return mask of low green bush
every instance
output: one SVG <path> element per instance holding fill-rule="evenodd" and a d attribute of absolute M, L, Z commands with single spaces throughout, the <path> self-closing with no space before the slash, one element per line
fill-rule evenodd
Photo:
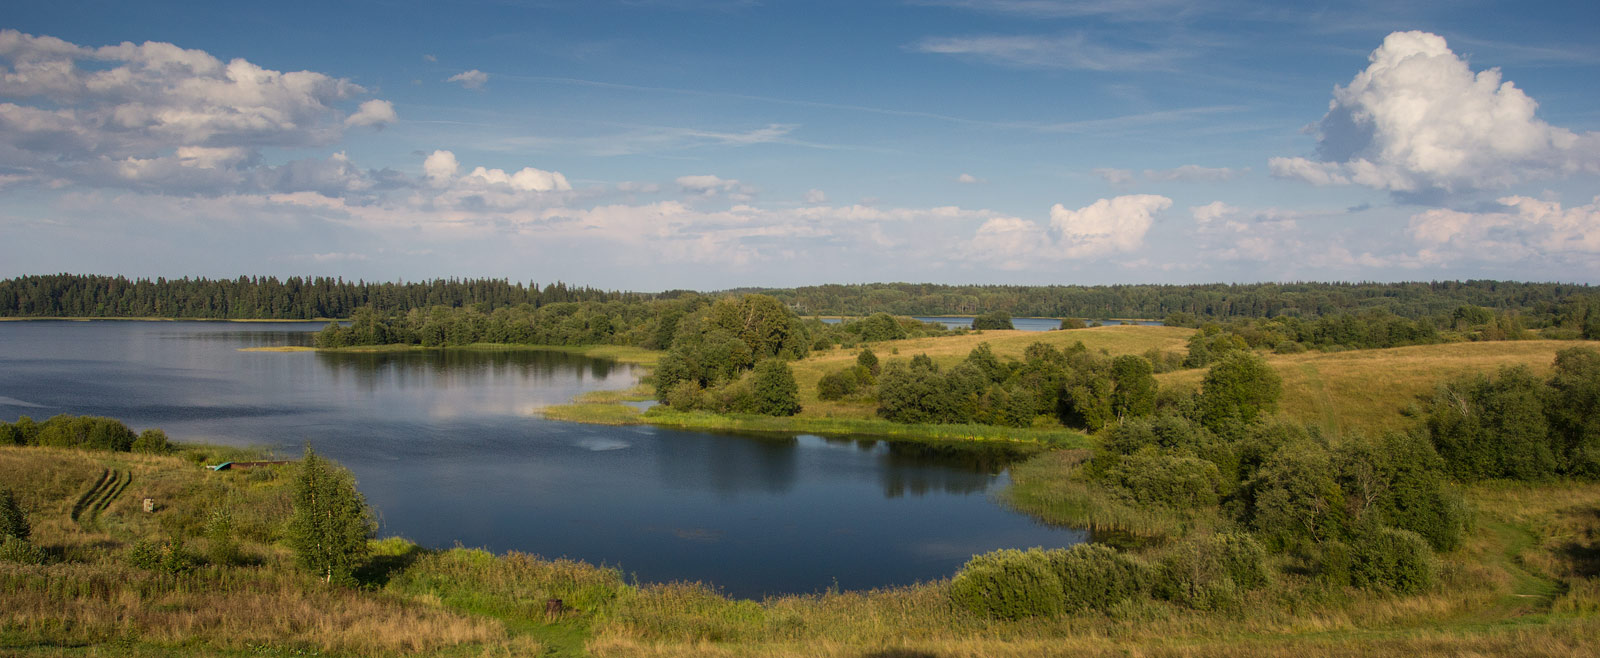
<path fill-rule="evenodd" d="M 1174 547 L 1162 558 L 1161 571 L 1154 588 L 1157 596 L 1194 609 L 1213 610 L 1231 607 L 1237 604 L 1241 595 L 1245 592 L 1265 585 L 1269 577 L 1265 560 L 1266 552 L 1254 538 L 1245 533 L 1229 533 L 1193 538 Z"/>
<path fill-rule="evenodd" d="M 1350 562 L 1351 584 L 1368 589 L 1388 590 L 1399 593 L 1414 593 L 1428 590 L 1437 579 L 1438 566 L 1428 542 L 1415 532 L 1390 528 L 1382 528 L 1361 533 L 1353 543 Z"/>
<path fill-rule="evenodd" d="M 174 575 L 184 574 L 199 565 L 198 558 L 187 551 L 181 540 L 174 539 L 164 542 L 154 542 L 147 540 L 140 540 L 131 546 L 127 555 L 128 563 L 134 567 Z"/>
<path fill-rule="evenodd" d="M 1062 584 L 1064 610 L 1068 612 L 1091 609 L 1104 611 L 1123 601 L 1145 593 L 1151 584 L 1151 570 L 1145 563 L 1102 544 L 1084 543 L 1068 549 L 1047 552 L 1053 569 Z"/>
<path fill-rule="evenodd" d="M 24 539 L 9 535 L 0 540 L 0 561 L 28 564 L 44 564 L 48 559 L 47 553 L 40 547 Z"/>
<path fill-rule="evenodd" d="M 23 540 L 29 539 L 31 532 L 31 527 L 26 514 L 22 509 L 14 493 L 9 489 L 0 489 L 0 538 L 13 537 Z"/>
<path fill-rule="evenodd" d="M 950 582 L 947 594 L 957 607 L 977 615 L 1003 619 L 1017 619 L 1058 614 L 1065 609 L 1065 596 L 1061 581 L 1053 569 L 1051 555 L 1036 548 L 1027 551 L 1004 549 L 974 556 Z"/>
<path fill-rule="evenodd" d="M 857 364 L 824 375 L 818 382 L 818 397 L 823 400 L 839 400 L 854 395 L 872 383 L 871 371 L 865 366 Z"/>
<path fill-rule="evenodd" d="M 147 429 L 138 435 L 131 445 L 131 451 L 150 454 L 163 454 L 169 451 L 170 445 L 167 435 L 161 429 Z"/>

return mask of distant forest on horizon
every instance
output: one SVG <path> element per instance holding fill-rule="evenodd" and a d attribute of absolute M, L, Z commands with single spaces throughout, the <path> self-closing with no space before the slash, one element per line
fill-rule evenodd
<path fill-rule="evenodd" d="M 759 293 L 775 296 L 801 315 L 861 316 L 882 312 L 898 315 L 974 315 L 999 311 L 1018 317 L 1065 317 L 1091 319 L 1162 319 L 1178 312 L 1202 318 L 1303 316 L 1380 311 L 1411 319 L 1438 315 L 1466 305 L 1534 316 L 1550 316 L 1568 304 L 1600 297 L 1600 288 L 1584 284 L 1515 282 L 1484 280 L 1385 283 L 1370 282 L 1323 282 L 1220 284 L 1015 285 L 966 285 L 895 283 L 833 284 L 787 288 L 741 288 L 703 293 L 683 290 L 648 293 L 604 290 L 559 282 L 543 285 L 499 279 L 439 279 L 415 282 L 371 282 L 330 277 L 268 277 L 149 279 L 99 275 L 54 274 L 22 276 L 0 281 L 0 317 L 132 317 L 301 320 L 350 317 L 355 310 L 369 307 L 384 314 L 436 307 L 471 307 L 487 314 L 497 308 L 572 303 L 634 303 L 696 295 Z"/>

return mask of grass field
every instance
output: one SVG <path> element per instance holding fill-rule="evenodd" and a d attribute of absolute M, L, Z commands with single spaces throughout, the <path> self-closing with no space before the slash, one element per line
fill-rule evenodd
<path fill-rule="evenodd" d="M 1540 375 L 1548 374 L 1557 351 L 1578 346 L 1600 347 L 1600 342 L 1532 340 L 1520 341 L 1451 343 L 1376 350 L 1361 350 L 1329 353 L 1313 352 L 1290 355 L 1265 355 L 1268 362 L 1284 380 L 1279 412 L 1288 417 L 1338 431 L 1378 432 L 1405 429 L 1412 421 L 1402 412 L 1432 393 L 1438 383 L 1459 376 L 1476 373 L 1492 374 L 1501 367 L 1523 365 Z M 1158 375 L 1160 385 L 1197 389 L 1206 371 L 1186 370 Z"/>
<path fill-rule="evenodd" d="M 34 524 L 34 539 L 54 557 L 49 565 L 0 564 L 0 654 L 24 656 L 305 655 L 520 656 L 524 655 L 944 657 L 1073 656 L 1590 656 L 1600 651 L 1600 483 L 1480 484 L 1467 488 L 1477 527 L 1465 547 L 1446 555 L 1443 583 L 1426 595 L 1392 596 L 1318 585 L 1290 569 L 1228 611 L 1197 612 L 1156 600 L 1136 600 L 1108 611 L 1012 622 L 978 618 L 950 606 L 940 582 L 868 592 L 826 592 L 753 601 L 727 599 L 703 584 L 628 584 L 619 570 L 516 554 L 497 556 L 473 549 L 426 551 L 400 539 L 377 540 L 360 588 L 329 587 L 295 569 L 277 535 L 288 509 L 284 469 L 216 473 L 194 463 L 220 454 L 160 457 L 7 446 L 0 449 L 0 481 L 17 488 Z M 210 564 L 176 577 L 129 566 L 123 556 L 133 541 L 181 536 L 198 555 L 208 553 L 203 522 L 219 506 L 230 510 L 246 559 L 239 565 Z M 90 526 L 71 520 L 71 509 L 109 470 L 131 474 L 131 481 Z M 544 613 L 547 598 L 563 598 L 569 609 L 553 617 Z M 139 503 L 148 496 L 158 503 L 155 513 L 144 513 Z"/>

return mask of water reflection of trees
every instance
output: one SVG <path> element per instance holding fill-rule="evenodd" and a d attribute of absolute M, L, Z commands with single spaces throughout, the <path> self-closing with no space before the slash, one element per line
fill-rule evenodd
<path fill-rule="evenodd" d="M 354 377 L 360 386 L 375 388 L 380 381 L 393 381 L 396 386 L 403 389 L 413 385 L 431 387 L 473 386 L 512 377 L 532 382 L 569 381 L 575 376 L 604 382 L 615 373 L 630 373 L 632 368 L 612 361 L 557 351 L 531 350 L 481 350 L 440 349 L 385 352 L 316 352 L 317 361 L 338 381 L 344 377 Z"/>
<path fill-rule="evenodd" d="M 663 437 L 663 445 L 656 453 L 656 462 L 662 481 L 672 488 L 684 490 L 711 490 L 726 496 L 747 492 L 782 494 L 792 489 L 798 478 L 798 442 L 795 437 L 773 436 L 730 436 L 672 431 L 670 436 Z"/>

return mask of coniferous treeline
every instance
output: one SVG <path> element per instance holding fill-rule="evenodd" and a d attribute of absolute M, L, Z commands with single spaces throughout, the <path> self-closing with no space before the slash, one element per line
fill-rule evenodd
<path fill-rule="evenodd" d="M 350 317 L 356 309 L 370 307 L 381 312 L 400 312 L 437 306 L 473 307 L 485 313 L 505 307 L 573 302 L 637 301 L 675 296 L 671 293 L 651 294 L 609 291 L 556 283 L 543 286 L 498 279 L 438 279 L 422 282 L 367 282 L 328 277 L 241 277 L 234 279 L 179 278 L 133 279 L 117 276 L 59 274 L 27 276 L 0 281 L 0 317 L 145 317 L 231 319 L 301 319 Z"/>
<path fill-rule="evenodd" d="M 1495 314 L 1514 313 L 1528 329 L 1555 326 L 1592 317 L 1600 324 L 1600 289 L 1588 285 L 1473 280 L 1395 283 L 1297 283 L 1071 286 L 965 286 L 899 283 L 832 285 L 762 290 L 802 315 L 867 316 L 878 312 L 901 316 L 1006 314 L 1017 317 L 1114 318 L 1229 318 L 1320 317 L 1340 314 L 1381 313 L 1412 320 L 1445 318 L 1463 307 L 1481 307 Z M 56 274 L 0 280 L 0 317 L 151 317 L 241 319 L 349 318 L 357 308 L 370 307 L 383 314 L 436 307 L 471 307 L 486 314 L 500 308 L 574 302 L 637 302 L 680 297 L 684 291 L 645 293 L 613 291 L 555 283 L 543 286 L 500 279 L 439 279 L 421 282 L 366 282 L 327 277 L 240 277 L 236 279 L 133 279 L 117 276 Z"/>
<path fill-rule="evenodd" d="M 1600 289 L 1588 285 L 1471 280 L 1391 283 L 1292 283 L 1072 286 L 1016 286 L 885 283 L 816 286 L 759 290 L 789 304 L 802 314 L 855 315 L 884 312 L 896 315 L 976 315 L 1000 311 L 1015 317 L 1126 318 L 1162 319 L 1177 312 L 1207 318 L 1231 317 L 1317 316 L 1377 309 L 1410 319 L 1446 314 L 1466 305 L 1539 316 L 1551 315 L 1576 298 L 1600 295 Z"/>

